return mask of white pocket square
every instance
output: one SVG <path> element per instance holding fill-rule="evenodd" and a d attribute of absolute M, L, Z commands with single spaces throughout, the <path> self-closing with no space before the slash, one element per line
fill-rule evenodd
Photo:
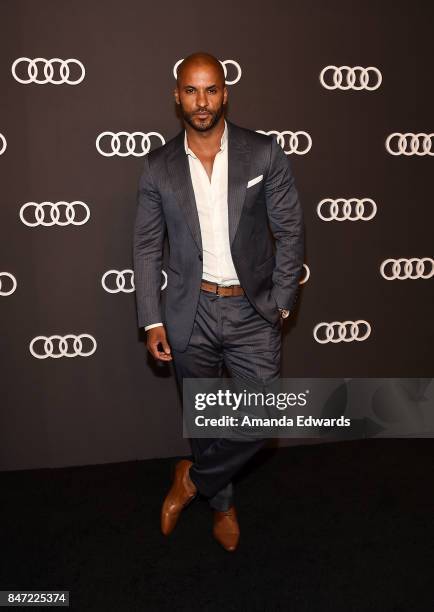
<path fill-rule="evenodd" d="M 259 176 L 248 181 L 247 186 L 247 188 L 249 188 L 254 185 L 261 181 L 263 179 L 263 175 L 259 175 Z"/>

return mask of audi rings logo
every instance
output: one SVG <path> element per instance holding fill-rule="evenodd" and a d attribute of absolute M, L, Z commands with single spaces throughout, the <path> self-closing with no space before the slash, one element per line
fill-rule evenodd
<path fill-rule="evenodd" d="M 162 135 L 156 132 L 147 132 L 149 133 L 137 132 L 129 133 L 124 131 L 116 133 L 106 131 L 100 134 L 96 140 L 96 147 L 99 153 L 106 157 L 111 157 L 117 155 L 121 157 L 125 157 L 131 155 L 138 157 L 146 155 L 151 149 L 151 136 L 160 139 L 161 144 L 164 145 L 165 141 Z M 101 146 L 107 150 L 102 150 Z"/>
<path fill-rule="evenodd" d="M 29 348 L 31 353 L 35 358 L 39 359 L 67 357 L 88 357 L 95 353 L 97 346 L 95 338 L 88 334 L 72 335 L 74 334 L 68 334 L 64 336 L 54 335 L 48 337 L 44 336 L 36 336 L 31 342 Z"/>
<path fill-rule="evenodd" d="M 355 221 L 359 220 L 366 221 L 371 220 L 375 215 L 377 211 L 376 203 L 371 198 L 361 198 L 363 199 L 351 198 L 347 199 L 341 198 L 334 199 L 326 198 L 319 202 L 317 206 L 317 215 L 324 221 L 346 221 L 344 220 Z"/>
<path fill-rule="evenodd" d="M 300 286 L 302 284 L 305 284 L 308 280 L 310 276 L 310 271 L 309 267 L 305 264 L 303 264 L 303 268 L 305 271 L 304 279 L 303 277 L 299 282 Z"/>
<path fill-rule="evenodd" d="M 7 143 L 6 139 L 3 134 L 0 133 L 0 155 L 2 155 L 5 151 L 7 147 Z"/>
<path fill-rule="evenodd" d="M 128 293 L 135 291 L 134 278 L 134 273 L 132 269 L 116 270 L 112 269 L 107 271 L 103 276 L 101 282 L 104 289 L 110 293 L 117 293 L 121 292 Z M 113 285 L 114 282 L 116 287 L 109 287 L 108 284 Z"/>
<path fill-rule="evenodd" d="M 101 282 L 104 289 L 110 293 L 117 293 L 121 292 L 128 293 L 135 291 L 134 275 L 134 271 L 131 269 L 117 270 L 113 269 L 107 271 L 103 276 Z M 167 274 L 163 269 L 161 274 L 165 277 L 163 283 L 160 289 L 163 290 L 167 287 Z M 127 279 L 129 286 L 126 287 Z"/>
<path fill-rule="evenodd" d="M 11 295 L 16 290 L 17 284 L 16 278 L 12 274 L 8 272 L 0 272 L 0 296 L 4 296 L 3 297 Z M 8 288 L 9 285 L 12 288 Z"/>
<path fill-rule="evenodd" d="M 359 66 L 349 67 L 351 66 L 343 66 L 339 67 L 332 65 L 324 67 L 319 76 L 319 79 L 323 87 L 330 90 L 338 89 L 343 90 L 360 90 L 365 89 L 370 91 L 378 89 L 382 82 L 382 75 L 379 69 L 371 66 L 366 68 Z"/>
<path fill-rule="evenodd" d="M 278 143 L 282 148 L 285 154 L 288 155 L 294 153 L 298 155 L 304 155 L 312 148 L 312 140 L 309 134 L 304 131 L 298 131 L 294 132 L 290 131 L 284 131 L 280 132 L 273 130 L 268 131 L 256 130 L 256 132 L 268 135 L 275 135 Z"/>
<path fill-rule="evenodd" d="M 369 337 L 371 330 L 371 326 L 367 321 L 361 320 L 355 321 L 346 321 L 342 322 L 336 321 L 330 322 L 322 322 L 316 325 L 313 331 L 314 338 L 319 343 L 324 344 L 330 342 L 335 343 L 344 342 L 361 341 L 365 340 Z"/>
<path fill-rule="evenodd" d="M 427 257 L 424 258 L 413 258 L 407 259 L 403 258 L 395 259 L 388 259 L 382 262 L 380 269 L 381 274 L 386 280 L 427 279 L 434 277 L 434 259 Z"/>
<path fill-rule="evenodd" d="M 428 155 L 433 156 L 434 152 L 432 149 L 432 140 L 434 133 L 425 134 L 427 133 L 392 133 L 387 137 L 385 145 L 388 152 L 392 155 L 396 156 L 401 155 L 410 156 L 414 155 L 421 156 Z"/>
<path fill-rule="evenodd" d="M 78 225 L 82 225 L 86 223 L 90 217 L 90 211 L 88 206 L 84 202 L 78 201 L 74 201 L 70 203 L 64 201 L 60 201 L 55 203 L 47 202 L 38 203 L 32 202 L 28 202 L 21 207 L 19 215 L 22 222 L 29 227 L 34 227 L 40 225 L 48 227 L 55 225 L 65 226 L 69 224 Z M 28 221 L 25 217 L 25 210 L 33 208 L 33 215 L 35 220 Z M 65 220 L 60 220 L 62 206 L 65 207 Z M 49 207 L 49 220 L 46 221 L 47 212 L 44 207 Z M 76 212 L 83 209 L 84 213 L 80 212 L 78 216 L 82 218 L 76 218 Z"/>
<path fill-rule="evenodd" d="M 81 61 L 74 59 L 67 59 L 53 58 L 49 59 L 41 58 L 36 58 L 32 59 L 25 57 L 20 57 L 13 62 L 11 70 L 14 79 L 20 83 L 25 84 L 33 83 L 40 84 L 44 84 L 49 83 L 57 85 L 65 83 L 71 85 L 76 85 L 82 82 L 85 76 L 85 68 Z M 39 71 L 38 66 L 38 62 L 43 65 L 43 78 L 38 78 Z M 24 72 L 20 64 L 27 67 L 27 75 L 17 75 L 17 68 L 20 73 Z M 55 67 L 59 76 L 55 78 Z"/>
<path fill-rule="evenodd" d="M 242 73 L 241 67 L 239 63 L 234 60 L 227 60 L 221 61 L 219 60 L 224 70 L 225 82 L 226 85 L 232 85 L 236 84 L 240 80 Z M 176 62 L 173 68 L 173 73 L 175 80 L 177 77 L 177 69 L 180 63 L 185 59 L 183 58 Z M 231 80 L 227 80 L 228 72 L 228 64 L 232 67 L 229 71 L 236 73 L 232 76 L 236 77 Z"/>

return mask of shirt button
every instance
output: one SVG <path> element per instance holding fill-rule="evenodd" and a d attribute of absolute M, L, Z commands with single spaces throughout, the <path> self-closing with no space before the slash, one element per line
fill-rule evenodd
<path fill-rule="evenodd" d="M 198 256 L 200 261 L 204 260 L 203 259 L 202 255 L 200 252 Z"/>

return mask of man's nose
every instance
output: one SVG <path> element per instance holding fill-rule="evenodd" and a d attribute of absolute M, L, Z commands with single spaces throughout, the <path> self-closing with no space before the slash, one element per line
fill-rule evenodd
<path fill-rule="evenodd" d="M 208 103 L 207 95 L 206 92 L 202 91 L 203 92 L 199 91 L 197 94 L 196 101 L 197 105 L 201 107 L 206 107 Z"/>

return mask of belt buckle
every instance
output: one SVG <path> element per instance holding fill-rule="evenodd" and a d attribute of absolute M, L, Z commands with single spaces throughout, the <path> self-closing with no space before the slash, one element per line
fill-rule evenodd
<path fill-rule="evenodd" d="M 229 297 L 234 295 L 234 285 L 217 285 L 219 291 L 220 287 L 222 289 L 222 293 L 220 293 L 218 294 L 222 297 Z M 223 293 L 223 290 L 229 290 L 227 289 L 231 289 L 231 291 L 225 294 L 226 293 Z"/>

